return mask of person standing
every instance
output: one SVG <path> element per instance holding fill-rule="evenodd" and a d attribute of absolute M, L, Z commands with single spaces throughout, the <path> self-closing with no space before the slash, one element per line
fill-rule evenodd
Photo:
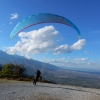
<path fill-rule="evenodd" d="M 39 79 L 40 77 L 42 80 L 41 72 L 38 70 L 37 69 L 35 80 L 34 78 L 33 84 L 36 85 L 36 83 Z"/>

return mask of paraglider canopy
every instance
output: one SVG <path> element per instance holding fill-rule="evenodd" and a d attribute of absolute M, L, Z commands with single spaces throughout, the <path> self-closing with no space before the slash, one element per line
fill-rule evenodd
<path fill-rule="evenodd" d="M 78 28 L 69 20 L 66 18 L 62 16 L 57 15 L 48 13 L 39 13 L 41 14 L 33 15 L 32 15 L 24 19 L 17 24 L 13 30 L 10 35 L 10 38 L 14 38 L 18 33 L 27 28 L 31 26 L 43 23 L 59 23 L 67 25 L 71 27 L 76 30 L 76 31 L 78 34 L 78 38 L 80 38 L 80 32 Z"/>

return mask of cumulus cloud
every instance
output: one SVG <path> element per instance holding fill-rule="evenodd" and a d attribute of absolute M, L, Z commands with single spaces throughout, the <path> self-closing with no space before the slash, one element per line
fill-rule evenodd
<path fill-rule="evenodd" d="M 56 48 L 55 47 L 54 54 L 55 54 L 68 53 L 72 52 L 73 50 L 69 47 L 71 46 L 69 46 L 65 44 L 66 45 L 62 45 Z"/>
<path fill-rule="evenodd" d="M 9 19 L 17 19 L 18 18 L 18 14 L 16 13 L 12 14 L 11 13 L 11 18 Z"/>
<path fill-rule="evenodd" d="M 82 48 L 86 42 L 85 39 L 80 39 L 70 47 L 74 50 L 78 50 L 82 49 Z"/>
<path fill-rule="evenodd" d="M 40 53 L 46 53 L 50 51 L 51 51 L 56 54 L 67 53 L 69 53 L 75 50 L 79 50 L 82 49 L 83 45 L 85 44 L 85 40 L 83 39 L 79 40 L 71 46 L 66 45 L 68 44 L 58 46 L 60 45 L 56 44 L 59 42 L 57 42 L 59 33 L 53 26 L 46 26 L 38 30 L 34 30 L 29 32 L 23 32 L 19 33 L 20 41 L 19 41 L 14 45 L 16 46 L 8 47 L 6 48 L 6 52 L 10 54 L 15 54 L 15 53 L 19 54 L 24 55 L 29 58 L 29 55 Z"/>
<path fill-rule="evenodd" d="M 15 54 L 17 51 L 17 53 L 20 52 L 20 54 L 29 55 L 29 54 L 44 53 L 54 49 L 57 45 L 56 43 L 56 39 L 58 35 L 58 30 L 57 32 L 53 26 L 47 26 L 38 30 L 36 30 L 29 32 L 22 32 L 19 34 L 20 40 L 21 41 L 19 41 L 14 45 L 16 46 L 9 47 L 6 49 L 7 53 L 11 54 Z"/>
<path fill-rule="evenodd" d="M 67 44 L 63 45 L 60 46 L 56 48 L 55 47 L 54 54 L 69 53 L 70 53 L 75 50 L 79 50 L 82 49 L 82 48 L 85 44 L 86 43 L 85 39 L 81 39 L 76 42 L 71 46 L 65 45 Z"/>

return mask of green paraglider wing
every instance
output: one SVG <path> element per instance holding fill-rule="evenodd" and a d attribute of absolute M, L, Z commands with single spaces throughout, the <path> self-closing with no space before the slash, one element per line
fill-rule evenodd
<path fill-rule="evenodd" d="M 15 37 L 18 33 L 27 28 L 34 25 L 44 23 L 59 23 L 67 25 L 71 27 L 77 31 L 79 39 L 80 37 L 80 32 L 78 28 L 70 21 L 66 18 L 65 17 L 53 14 L 45 13 L 41 13 L 37 15 L 32 15 L 26 18 L 19 22 L 13 30 L 10 35 L 10 39 L 11 38 Z"/>

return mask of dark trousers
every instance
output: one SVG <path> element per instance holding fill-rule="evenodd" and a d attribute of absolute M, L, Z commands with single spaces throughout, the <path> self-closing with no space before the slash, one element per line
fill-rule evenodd
<path fill-rule="evenodd" d="M 35 80 L 34 80 L 33 83 L 35 86 L 37 81 Z"/>
<path fill-rule="evenodd" d="M 39 77 L 36 77 L 36 78 L 33 82 L 34 85 L 36 85 L 37 80 L 38 82 Z"/>

